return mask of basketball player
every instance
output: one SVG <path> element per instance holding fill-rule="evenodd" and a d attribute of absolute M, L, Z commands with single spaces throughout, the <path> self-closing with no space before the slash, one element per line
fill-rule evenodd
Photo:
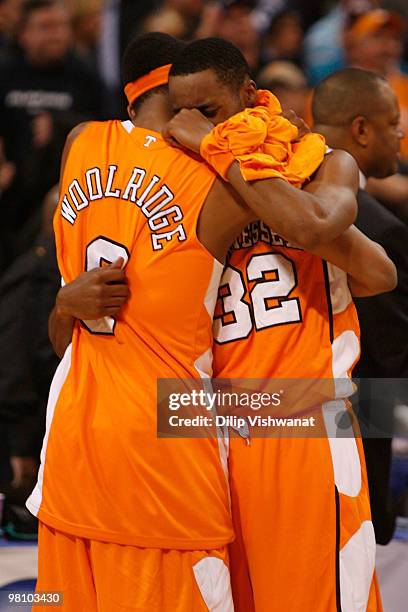
<path fill-rule="evenodd" d="M 231 546 L 232 583 L 236 610 L 247 611 L 253 593 L 253 607 L 258 612 L 302 611 L 325 612 L 339 610 L 382 610 L 374 576 L 375 541 L 371 520 L 366 476 L 361 441 L 352 437 L 336 439 L 336 419 L 347 410 L 346 393 L 339 392 L 338 400 L 321 406 L 329 437 L 322 439 L 231 439 L 229 465 L 234 525 L 238 540 Z M 306 252 L 292 244 L 264 223 L 257 221 L 248 226 L 232 246 L 220 285 L 219 301 L 214 320 L 214 375 L 224 378 L 348 378 L 359 355 L 359 326 L 351 294 L 360 295 L 390 290 L 395 286 L 395 270 L 389 265 L 382 268 L 384 275 L 381 282 L 363 286 L 337 267 L 328 264 L 312 251 L 336 263 L 347 272 L 353 264 L 365 273 L 375 263 L 367 243 L 354 241 L 352 228 L 331 244 Z M 238 92 L 225 78 L 228 62 L 230 71 L 237 70 L 237 59 L 226 42 L 207 40 L 189 44 L 175 62 L 170 73 L 169 88 L 174 110 L 198 108 L 214 124 L 241 110 Z M 166 135 L 197 152 L 208 131 L 208 122 L 195 111 L 182 111 L 166 128 Z M 342 243 L 346 248 L 337 260 L 335 251 Z"/>
<path fill-rule="evenodd" d="M 180 44 L 169 36 L 152 34 L 134 41 L 124 59 L 124 73 L 131 120 L 83 124 L 70 135 L 64 152 L 59 201 L 55 222 L 58 262 L 63 279 L 67 284 L 85 270 L 112 263 L 111 275 L 120 261 L 126 268 L 130 297 L 120 317 L 75 324 L 71 347 L 67 350 L 52 383 L 38 484 L 26 505 L 39 517 L 39 574 L 37 591 L 63 590 L 65 610 L 97 610 L 113 612 L 126 608 L 150 611 L 232 610 L 226 548 L 232 537 L 223 443 L 212 438 L 167 440 L 156 438 L 156 386 L 158 378 L 194 378 L 211 376 L 211 324 L 225 253 L 236 235 L 252 219 L 258 216 L 303 246 L 319 243 L 326 232 L 333 237 L 349 225 L 355 214 L 355 198 L 352 188 L 339 193 L 339 210 L 334 211 L 330 197 L 304 193 L 281 180 L 265 181 L 270 187 L 246 186 L 235 163 L 234 184 L 243 185 L 245 202 L 233 195 L 210 168 L 165 143 L 159 133 L 171 116 L 166 87 L 169 67 L 180 50 Z M 348 157 L 337 170 L 349 180 L 356 170 Z M 113 291 L 108 308 L 114 314 L 124 295 L 121 282 L 117 296 Z M 242 91 L 242 105 L 250 105 L 255 90 L 252 85 Z M 288 202 L 284 217 L 281 211 L 282 197 Z"/>

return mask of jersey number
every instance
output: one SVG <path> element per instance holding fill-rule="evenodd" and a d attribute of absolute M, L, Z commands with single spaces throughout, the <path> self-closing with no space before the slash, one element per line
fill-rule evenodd
<path fill-rule="evenodd" d="M 127 265 L 130 255 L 125 246 L 115 242 L 103 236 L 100 236 L 87 245 L 86 254 L 85 270 L 89 271 L 98 267 L 111 264 L 121 256 L 124 260 L 123 266 Z M 87 320 L 82 322 L 88 331 L 94 334 L 109 335 L 113 335 L 116 322 L 114 318 L 107 316 L 97 320 Z"/>
<path fill-rule="evenodd" d="M 253 256 L 248 263 L 246 273 L 248 283 L 256 282 L 249 293 L 251 301 L 249 305 L 244 299 L 246 293 L 245 282 L 242 272 L 230 266 L 226 267 L 220 284 L 219 297 L 222 301 L 222 313 L 214 318 L 214 326 L 213 331 L 215 341 L 220 344 L 231 342 L 248 337 L 254 326 L 257 331 L 271 327 L 291 323 L 297 323 L 302 321 L 299 299 L 289 297 L 297 285 L 296 271 L 293 262 L 284 255 L 275 253 L 268 253 Z M 273 299 L 274 305 L 269 304 Z"/>

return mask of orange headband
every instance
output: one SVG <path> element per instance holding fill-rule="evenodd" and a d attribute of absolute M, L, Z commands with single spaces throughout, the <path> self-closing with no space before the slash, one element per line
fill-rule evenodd
<path fill-rule="evenodd" d="M 168 78 L 171 64 L 167 64 L 151 71 L 146 75 L 126 85 L 124 91 L 130 106 L 139 97 L 151 89 L 168 83 Z"/>

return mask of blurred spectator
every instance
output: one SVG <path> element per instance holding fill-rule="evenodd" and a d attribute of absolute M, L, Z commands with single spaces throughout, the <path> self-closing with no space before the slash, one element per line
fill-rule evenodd
<path fill-rule="evenodd" d="M 408 4 L 407 0 L 382 0 L 381 5 L 384 8 L 388 10 L 400 13 L 408 23 Z M 404 53 L 403 60 L 403 68 L 404 72 L 408 73 L 408 30 L 405 35 Z"/>
<path fill-rule="evenodd" d="M 0 64 L 0 141 L 4 147 L 4 159 L 15 164 L 16 172 L 11 184 L 5 188 L 1 196 L 3 230 L 8 231 L 9 243 L 6 249 L 11 260 L 14 251 L 28 247 L 27 243 L 20 245 L 17 236 L 12 236 L 12 232 L 19 232 L 38 207 L 45 194 L 58 180 L 61 151 L 67 134 L 72 127 L 85 119 L 101 117 L 103 110 L 103 88 L 98 78 L 71 51 L 71 41 L 70 16 L 63 4 L 53 0 L 34 0 L 25 5 L 18 34 L 19 49 Z M 31 239 L 38 229 L 35 225 L 31 232 Z M 4 167 L 0 174 L 4 174 Z"/>
<path fill-rule="evenodd" d="M 195 36 L 200 23 L 205 3 L 204 0 L 163 0 L 159 7 L 147 16 L 141 29 L 146 32 L 153 31 L 160 31 L 186 40 L 191 39 Z"/>
<path fill-rule="evenodd" d="M 343 33 L 345 24 L 347 19 L 350 14 L 358 14 L 369 9 L 374 7 L 378 4 L 378 0 L 340 0 L 334 8 L 324 17 L 313 25 L 309 30 L 305 38 L 304 53 L 305 68 L 311 85 L 315 85 L 321 80 L 333 72 L 345 66 L 345 60 L 343 48 Z"/>
<path fill-rule="evenodd" d="M 300 117 L 305 118 L 306 109 L 309 93 L 306 77 L 302 71 L 295 65 L 287 61 L 275 61 L 264 67 L 259 74 L 257 80 L 257 84 L 259 88 L 268 90 L 277 96 L 282 106 L 283 110 L 293 110 Z"/>
<path fill-rule="evenodd" d="M 41 231 L 32 248 L 15 261 L 0 281 L 0 491 L 6 494 L 6 521 L 12 531 L 7 535 L 16 536 L 35 531 L 35 522 L 23 511 L 24 503 L 34 484 L 39 463 L 39 457 L 45 424 L 45 410 L 50 384 L 58 362 L 48 338 L 48 318 L 60 284 L 60 278 L 56 261 L 54 239 L 52 227 L 52 218 L 58 198 L 58 191 L 55 187 L 47 196 L 43 205 Z"/>
<path fill-rule="evenodd" d="M 67 5 L 70 9 L 72 20 L 73 35 L 75 52 L 88 66 L 91 70 L 98 71 L 97 56 L 97 49 L 101 33 L 102 15 L 102 0 L 66 0 Z"/>
<path fill-rule="evenodd" d="M 20 17 L 23 0 L 0 0 L 0 52 L 4 52 L 13 40 Z"/>
<path fill-rule="evenodd" d="M 252 14 L 252 19 L 257 31 L 261 33 L 266 31 L 271 21 L 275 15 L 287 7 L 287 0 L 258 0 Z"/>
<path fill-rule="evenodd" d="M 149 15 L 145 20 L 141 28 L 141 32 L 160 32 L 168 34 L 177 38 L 184 39 L 188 38 L 189 34 L 189 26 L 187 22 L 179 12 L 174 9 L 168 8 L 162 8 Z"/>
<path fill-rule="evenodd" d="M 256 3 L 256 0 L 224 0 L 224 9 L 221 13 L 217 35 L 231 42 L 240 49 L 253 73 L 256 74 L 259 67 L 260 51 L 258 36 L 252 18 L 252 12 Z"/>
<path fill-rule="evenodd" d="M 191 38 L 193 37 L 200 23 L 201 17 L 205 2 L 205 0 L 163 0 L 162 4 L 164 9 L 170 9 L 174 10 L 180 14 L 186 23 L 187 29 L 186 37 Z"/>
<path fill-rule="evenodd" d="M 323 17 L 327 9 L 327 3 L 321 0 L 309 0 L 306 2 L 303 0 L 288 0 L 287 4 L 289 8 L 297 11 L 301 19 L 302 24 L 306 31 L 312 24 Z"/>
<path fill-rule="evenodd" d="M 274 60 L 280 59 L 289 60 L 299 65 L 301 64 L 301 52 L 303 40 L 303 31 L 299 14 L 291 10 L 284 10 L 276 15 L 272 20 L 265 34 L 262 42 L 261 59 L 262 63 L 268 63 Z"/>
<path fill-rule="evenodd" d="M 345 49 L 347 61 L 351 65 L 374 71 L 386 77 L 397 95 L 401 112 L 401 123 L 404 130 L 407 135 L 401 144 L 401 150 L 402 156 L 408 159 L 408 76 L 404 75 L 400 70 L 403 48 L 403 38 L 406 27 L 402 17 L 398 14 L 380 9 L 376 9 L 363 14 L 352 20 L 346 25 L 345 34 Z"/>

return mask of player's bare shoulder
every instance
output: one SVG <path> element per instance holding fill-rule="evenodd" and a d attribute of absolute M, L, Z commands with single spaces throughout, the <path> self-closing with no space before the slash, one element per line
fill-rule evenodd
<path fill-rule="evenodd" d="M 62 175 L 68 155 L 71 149 L 73 144 L 78 137 L 87 129 L 91 122 L 83 122 L 72 128 L 67 137 L 65 143 L 61 159 L 61 167 L 60 180 Z"/>
<path fill-rule="evenodd" d="M 312 180 L 327 182 L 344 187 L 348 187 L 356 193 L 359 183 L 359 170 L 356 162 L 352 155 L 341 149 L 334 149 L 327 152 L 321 165 L 315 174 Z"/>

